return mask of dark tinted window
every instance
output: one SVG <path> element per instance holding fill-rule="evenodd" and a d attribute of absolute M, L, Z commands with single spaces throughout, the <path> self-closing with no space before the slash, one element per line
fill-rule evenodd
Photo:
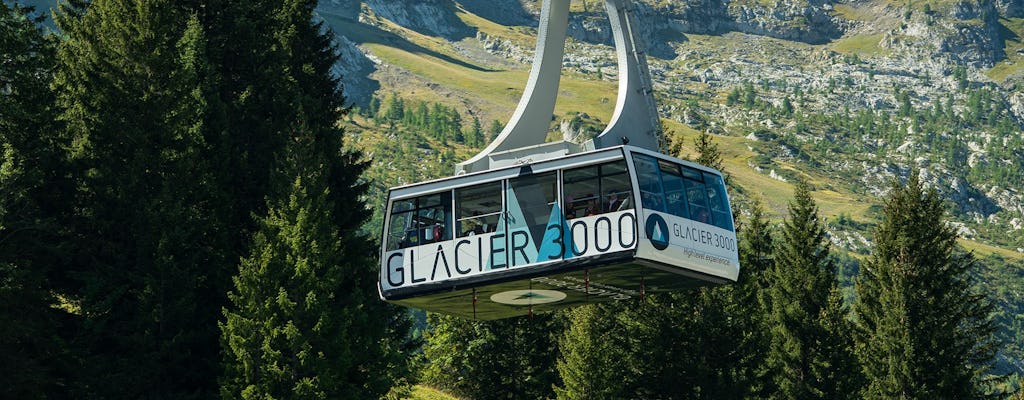
<path fill-rule="evenodd" d="M 409 199 L 394 201 L 391 212 L 390 224 L 388 228 L 387 245 L 387 250 L 393 250 L 446 240 L 452 239 L 451 192 L 443 192 Z"/>
<path fill-rule="evenodd" d="M 666 212 L 666 204 L 658 163 L 653 157 L 639 154 L 634 154 L 634 164 L 636 168 L 636 174 L 640 190 L 641 203 L 644 208 L 654 210 Z"/>
<path fill-rule="evenodd" d="M 492 182 L 475 186 L 455 190 L 457 229 L 456 236 L 461 237 L 476 234 L 494 232 L 497 228 L 502 210 L 502 182 Z"/>
<path fill-rule="evenodd" d="M 563 174 L 563 191 L 565 195 L 565 216 L 570 219 L 584 216 L 624 210 L 631 208 L 631 185 L 624 160 L 609 163 L 565 170 Z"/>
<path fill-rule="evenodd" d="M 722 178 L 718 175 L 641 154 L 633 154 L 644 208 L 668 213 L 700 222 L 715 225 L 724 229 L 733 230 L 733 222 Z"/>

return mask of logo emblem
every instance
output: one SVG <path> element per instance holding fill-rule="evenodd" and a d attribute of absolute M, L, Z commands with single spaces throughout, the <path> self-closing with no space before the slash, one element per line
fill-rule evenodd
<path fill-rule="evenodd" d="M 653 213 L 648 216 L 645 225 L 645 232 L 650 241 L 651 245 L 658 250 L 663 250 L 667 248 L 669 244 L 669 239 L 667 223 L 660 215 Z"/>
<path fill-rule="evenodd" d="M 550 303 L 561 301 L 567 297 L 566 293 L 553 290 L 547 290 L 535 289 L 533 290 L 515 290 L 502 292 L 494 294 L 490 298 L 493 302 L 519 306 L 532 305 L 536 305 Z"/>

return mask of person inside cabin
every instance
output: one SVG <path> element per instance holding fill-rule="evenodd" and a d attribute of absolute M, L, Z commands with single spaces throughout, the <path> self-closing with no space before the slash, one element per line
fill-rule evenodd
<path fill-rule="evenodd" d="M 597 198 L 591 194 L 587 194 L 584 207 L 584 216 L 591 216 L 599 214 L 599 208 L 597 204 Z"/>
<path fill-rule="evenodd" d="M 643 192 L 642 195 L 643 203 L 643 207 L 647 209 L 655 210 L 660 211 L 664 211 L 664 206 L 662 202 L 661 196 L 653 193 Z"/>
<path fill-rule="evenodd" d="M 624 195 L 621 199 L 618 193 L 610 192 L 608 195 L 608 206 L 606 210 L 607 212 L 611 212 L 618 211 L 622 209 L 626 206 L 626 199 Z"/>
<path fill-rule="evenodd" d="M 694 220 L 704 223 L 709 223 L 710 219 L 707 211 L 704 207 L 700 207 L 694 216 Z"/>
<path fill-rule="evenodd" d="M 474 219 L 475 220 L 466 220 L 462 222 L 463 226 L 462 232 L 462 236 L 470 236 L 476 234 L 483 233 L 483 229 L 480 225 L 478 221 Z"/>
<path fill-rule="evenodd" d="M 431 225 L 426 226 L 423 230 L 423 234 L 424 244 L 428 243 L 432 243 L 439 242 L 444 240 L 444 228 L 442 224 L 438 223 L 434 223 Z"/>

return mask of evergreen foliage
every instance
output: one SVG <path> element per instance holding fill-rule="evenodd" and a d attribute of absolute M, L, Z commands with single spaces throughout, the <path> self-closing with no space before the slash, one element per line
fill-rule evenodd
<path fill-rule="evenodd" d="M 468 135 L 467 136 L 466 144 L 472 147 L 482 147 L 486 145 L 482 126 L 477 116 L 474 114 L 472 121 L 471 127 Z"/>
<path fill-rule="evenodd" d="M 423 349 L 427 364 L 424 369 L 422 378 L 425 383 L 442 388 L 459 396 L 476 399 L 533 398 L 548 398 L 553 396 L 553 385 L 558 384 L 558 374 L 555 367 L 558 348 L 556 333 L 562 329 L 552 314 L 546 314 L 492 321 L 472 321 L 459 317 L 428 313 L 428 323 L 430 328 L 424 335 L 426 342 Z"/>
<path fill-rule="evenodd" d="M 798 180 L 793 200 L 789 207 L 789 216 L 781 230 L 781 240 L 775 252 L 775 260 L 767 274 L 768 281 L 767 300 L 770 310 L 767 316 L 771 334 L 768 362 L 777 392 L 770 395 L 774 398 L 829 399 L 855 397 L 857 367 L 851 350 L 852 342 L 842 306 L 842 301 L 823 223 L 818 216 L 818 210 L 811 197 L 808 184 Z"/>
<path fill-rule="evenodd" d="M 982 398 L 990 390 L 987 380 L 996 344 L 993 337 L 992 304 L 974 288 L 970 273 L 975 264 L 973 257 L 956 250 L 956 233 L 945 222 L 945 210 L 941 201 L 933 190 L 925 190 L 916 175 L 912 174 L 906 184 L 894 183 L 884 206 L 884 220 L 875 231 L 875 250 L 863 266 L 856 282 L 858 302 L 854 306 L 857 324 L 856 348 L 862 362 L 866 382 L 863 398 Z"/>
<path fill-rule="evenodd" d="M 504 126 L 441 104 L 406 100 L 397 95 L 371 99 L 365 111 L 387 138 L 373 151 L 399 161 L 370 168 L 360 153 L 343 149 L 345 106 L 333 65 L 338 61 L 329 33 L 313 19 L 314 1 L 299 0 L 250 1 L 69 0 L 55 17 L 60 34 L 45 36 L 30 9 L 0 2 L 0 328 L 0 398 L 379 398 L 410 382 L 411 354 L 421 343 L 410 337 L 408 313 L 377 300 L 373 244 L 360 227 L 376 227 L 361 199 L 382 196 L 386 188 L 369 182 L 407 183 L 447 174 L 461 151 L 485 146 Z M 996 313 L 973 279 L 1016 279 L 1012 268 L 994 273 L 957 248 L 940 199 L 913 176 L 906 185 L 894 185 L 871 257 L 859 267 L 852 329 L 837 284 L 835 266 L 808 185 L 800 183 L 784 227 L 773 230 L 756 202 L 738 228 L 742 272 L 736 284 L 649 297 L 637 304 L 604 304 L 573 309 L 561 314 L 483 323 L 431 314 L 423 350 L 425 382 L 471 398 L 979 398 L 993 394 L 991 368 L 997 344 L 993 316 L 1020 331 L 1016 302 Z M 969 81 L 966 67 L 951 71 L 961 91 L 942 99 L 924 99 L 911 90 L 894 89 L 895 107 L 808 114 L 803 89 L 764 79 L 743 83 L 726 93 L 726 104 L 784 124 L 780 132 L 758 131 L 786 154 L 818 168 L 823 158 L 866 151 L 881 159 L 898 151 L 914 158 L 940 159 L 954 176 L 1013 188 L 1024 182 L 1024 136 L 1007 100 L 993 90 Z M 722 170 L 722 153 L 707 131 L 693 141 L 698 162 Z M 710 126 L 695 100 L 687 103 L 688 118 L 702 130 Z M 996 298 L 1016 298 L 1011 286 L 986 282 Z M 839 79 L 828 90 L 854 85 L 852 79 Z M 1013 233 L 994 241 L 1021 240 Z M 857 225 L 841 215 L 840 225 Z"/>
<path fill-rule="evenodd" d="M 693 161 L 699 164 L 710 167 L 722 172 L 725 180 L 728 185 L 730 177 L 724 169 L 721 151 L 716 143 L 715 144 L 712 137 L 708 132 L 704 131 L 694 139 L 694 149 L 697 153 L 697 157 Z"/>
<path fill-rule="evenodd" d="M 444 144 L 449 140 L 459 143 L 463 143 L 475 147 L 484 145 L 483 139 L 473 136 L 481 131 L 464 132 L 462 116 L 455 108 L 446 106 L 440 103 L 429 103 L 420 101 L 410 105 L 399 95 L 393 93 L 383 102 L 384 107 L 375 113 L 371 111 L 367 116 L 372 117 L 379 123 L 386 123 L 389 129 L 395 130 L 399 128 L 400 124 L 406 128 L 426 133 L 426 136 L 437 140 Z M 414 136 L 409 133 L 402 133 L 402 139 L 413 140 Z M 380 100 L 374 97 L 375 101 L 379 104 Z M 479 129 L 479 126 L 475 126 L 470 129 Z"/>
<path fill-rule="evenodd" d="M 70 186 L 65 176 L 67 167 L 63 157 L 64 140 L 55 120 L 54 97 L 49 87 L 54 59 L 54 42 L 52 37 L 44 35 L 32 10 L 3 2 L 0 6 L 0 322 L 0 398 L 67 398 L 68 375 L 73 355 L 69 354 L 66 332 L 74 330 L 74 321 L 65 310 L 53 307 L 59 301 L 53 288 L 61 283 L 60 270 L 67 257 L 66 249 L 61 244 L 65 233 L 60 224 L 60 215 L 65 214 Z"/>
<path fill-rule="evenodd" d="M 748 396 L 764 398 L 774 391 L 773 383 L 767 367 L 767 361 L 770 338 L 768 328 L 768 313 L 770 305 L 767 294 L 768 274 L 774 263 L 774 254 L 773 231 L 767 220 L 764 209 L 760 202 L 755 200 L 750 207 L 750 215 L 737 227 L 741 270 L 739 278 L 731 290 L 732 294 L 728 304 L 736 310 L 731 315 L 743 321 L 740 325 L 745 328 L 742 332 L 743 338 L 737 351 L 745 356 L 737 367 L 737 374 L 743 378 L 739 383 L 748 387 Z"/>
<path fill-rule="evenodd" d="M 10 374 L 10 393 L 81 398 L 209 398 L 217 395 L 221 355 L 219 323 L 238 258 L 270 248 L 320 262 L 299 275 L 290 293 L 317 294 L 301 299 L 335 312 L 322 315 L 324 334 L 360 349 L 352 352 L 329 351 L 305 360 L 334 358 L 315 374 L 331 378 L 328 384 L 304 381 L 296 385 L 306 394 L 380 396 L 409 370 L 400 353 L 408 350 L 405 314 L 377 301 L 369 259 L 374 247 L 356 231 L 369 213 L 360 205 L 362 164 L 359 154 L 343 152 L 340 127 L 344 109 L 338 79 L 329 73 L 337 59 L 328 34 L 312 20 L 313 2 L 188 2 L 101 0 L 64 2 L 55 20 L 62 32 L 53 79 L 55 98 L 46 88 L 50 83 L 47 43 L 21 11 L 4 14 L 4 50 L 27 62 L 2 76 L 16 78 L 3 86 L 3 119 L 0 230 L 0 245 L 18 246 L 18 251 L 3 252 L 0 263 L 6 271 L 1 293 L 22 299 L 21 310 L 40 309 L 22 325 L 37 339 L 26 341 L 14 334 L 5 343 L 32 350 L 8 353 L 25 374 Z M 283 231 L 316 243 L 303 247 L 301 242 L 274 243 Z M 307 350 L 330 347 L 309 333 Z M 258 248 L 250 250 L 257 227 L 262 233 Z M 346 276 L 344 280 L 310 277 L 331 274 Z M 55 100 L 59 119 L 49 110 Z M 291 332 L 288 325 L 269 328 Z"/>
<path fill-rule="evenodd" d="M 369 213 L 358 205 L 366 187 L 359 178 L 366 165 L 359 161 L 360 154 L 342 151 L 342 131 L 337 125 L 344 109 L 338 78 L 330 74 L 337 57 L 322 24 L 311 21 L 315 1 L 288 1 L 274 14 L 278 19 L 276 39 L 284 57 L 281 74 L 285 79 L 275 96 L 290 107 L 279 112 L 291 118 L 283 134 L 287 136 L 285 152 L 274 168 L 275 188 L 268 197 L 267 215 L 263 217 L 249 256 L 241 264 L 221 328 L 226 353 L 221 398 L 289 398 L 356 399 L 380 397 L 387 393 L 396 379 L 405 370 L 401 346 L 409 323 L 400 317 L 405 313 L 379 301 L 373 288 L 376 276 L 370 258 L 374 246 L 358 229 Z"/>
<path fill-rule="evenodd" d="M 84 347 L 81 386 L 85 397 L 124 398 L 159 396 L 187 398 L 215 393 L 217 341 L 216 326 L 218 303 L 206 301 L 223 296 L 216 266 L 223 266 L 223 230 L 214 216 L 215 189 L 208 163 L 210 153 L 204 133 L 204 33 L 195 15 L 165 2 L 99 1 L 92 2 L 84 14 L 67 14 L 58 20 L 67 37 L 61 44 L 55 84 L 73 145 L 71 156 L 79 186 L 74 206 L 79 212 L 69 223 L 76 236 L 71 274 L 80 284 L 71 295 L 80 302 L 84 319 L 80 340 Z"/>
<path fill-rule="evenodd" d="M 555 392 L 558 399 L 574 400 L 579 399 L 613 399 L 628 398 L 630 393 L 629 372 L 624 361 L 632 357 L 628 346 L 621 340 L 626 337 L 625 325 L 616 317 L 621 305 L 594 304 L 567 310 L 564 314 L 567 322 L 559 342 L 560 355 L 556 365 L 563 384 L 555 387 Z"/>

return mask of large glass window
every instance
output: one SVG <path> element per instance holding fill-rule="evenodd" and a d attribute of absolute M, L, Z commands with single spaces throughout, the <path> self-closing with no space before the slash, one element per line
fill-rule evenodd
<path fill-rule="evenodd" d="M 529 264 L 538 261 L 538 250 L 534 244 L 539 242 L 543 238 L 547 225 L 553 219 L 558 220 L 562 217 L 556 213 L 557 185 L 557 176 L 555 172 L 523 176 L 509 180 L 506 197 L 508 202 L 507 219 L 507 254 L 509 258 L 509 265 L 513 266 Z"/>
<path fill-rule="evenodd" d="M 685 193 L 685 185 L 683 176 L 678 165 L 664 161 L 659 160 L 659 165 L 665 193 L 666 207 L 666 211 L 671 214 L 685 218 L 690 218 Z"/>
<path fill-rule="evenodd" d="M 709 204 L 712 211 L 713 221 L 715 225 L 724 229 L 734 230 L 731 212 L 727 201 L 724 183 L 721 177 L 713 174 L 704 173 L 707 190 Z"/>
<path fill-rule="evenodd" d="M 462 237 L 477 234 L 493 232 L 497 229 L 502 211 L 502 182 L 493 182 L 455 190 L 456 204 L 457 236 Z"/>
<path fill-rule="evenodd" d="M 451 192 L 443 192 L 410 199 L 400 200 L 393 202 L 387 241 L 387 250 L 393 250 L 446 240 L 450 240 L 452 236 L 451 229 L 452 224 L 451 207 Z"/>
<path fill-rule="evenodd" d="M 631 195 L 630 182 L 624 160 L 608 163 L 571 169 L 563 171 L 563 189 L 565 196 L 565 216 L 570 219 L 609 212 L 624 210 L 630 208 Z"/>
<path fill-rule="evenodd" d="M 682 167 L 685 177 L 684 181 L 686 188 L 686 196 L 690 213 L 690 218 L 699 222 L 711 224 L 712 222 L 710 211 L 708 204 L 706 187 L 704 183 L 704 178 L 700 171 L 687 167 Z"/>
<path fill-rule="evenodd" d="M 633 154 L 644 208 L 668 213 L 700 222 L 715 225 L 724 229 L 733 230 L 733 223 L 722 178 L 718 175 L 640 154 Z"/>
<path fill-rule="evenodd" d="M 640 188 L 641 202 L 644 208 L 664 212 L 666 211 L 666 203 L 660 175 L 658 163 L 653 157 L 639 154 L 634 154 L 634 163 L 636 170 L 636 175 Z"/>

